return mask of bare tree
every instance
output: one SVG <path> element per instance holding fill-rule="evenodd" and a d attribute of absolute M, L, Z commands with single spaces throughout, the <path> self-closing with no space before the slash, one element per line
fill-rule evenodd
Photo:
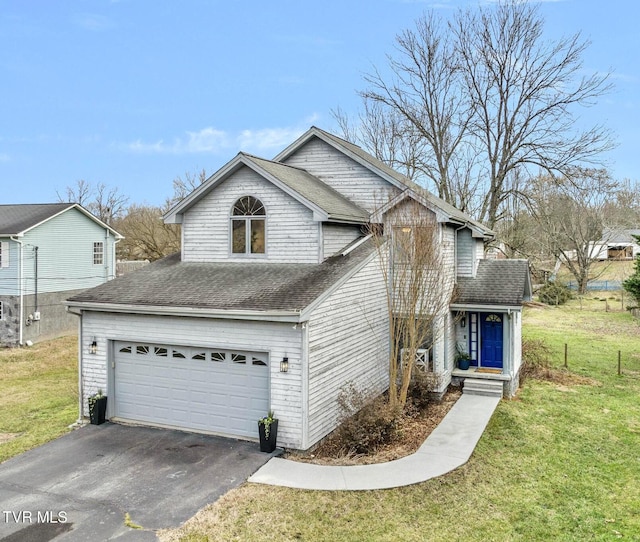
<path fill-rule="evenodd" d="M 180 250 L 181 246 L 181 230 L 179 224 L 165 224 L 162 217 L 170 208 L 184 198 L 206 180 L 206 173 L 204 169 L 195 174 L 187 172 L 182 176 L 176 177 L 173 182 L 173 195 L 167 198 L 163 206 L 137 205 L 131 205 L 125 217 L 116 222 L 118 231 L 124 235 L 125 239 L 118 244 L 119 258 L 137 260 L 142 259 L 153 261 L 169 255 Z"/>
<path fill-rule="evenodd" d="M 117 246 L 119 258 L 127 260 L 145 260 L 154 261 L 180 250 L 180 230 L 179 225 L 165 224 L 162 219 L 163 211 L 161 207 L 134 204 L 130 206 L 127 215 L 117 222 L 117 229 L 125 238 Z"/>
<path fill-rule="evenodd" d="M 392 407 L 405 405 L 419 349 L 430 349 L 444 331 L 443 317 L 447 313 L 453 294 L 453 280 L 444 270 L 443 252 L 440 242 L 440 228 L 433 214 L 412 200 L 398 207 L 388 214 L 383 227 L 379 225 L 372 225 L 371 233 L 376 245 L 382 272 L 386 286 L 387 308 L 391 324 L 390 335 L 391 344 L 389 362 L 389 402 Z"/>
<path fill-rule="evenodd" d="M 397 137 L 414 137 L 417 133 L 424 143 L 423 147 L 411 144 L 422 153 L 412 157 L 418 170 L 434 185 L 439 196 L 452 204 L 469 211 L 492 227 L 501 219 L 505 202 L 517 192 L 511 181 L 515 178 L 544 172 L 568 179 L 577 166 L 600 166 L 603 153 L 613 146 L 610 132 L 600 125 L 580 132 L 577 128 L 575 114 L 578 108 L 591 105 L 611 88 L 607 74 L 582 75 L 582 55 L 590 44 L 577 34 L 554 42 L 544 38 L 544 22 L 537 7 L 527 2 L 515 0 L 458 12 L 446 23 L 433 12 L 417 21 L 415 30 L 406 30 L 397 37 L 397 57 L 389 57 L 390 75 L 376 69 L 365 78 L 370 87 L 360 93 L 369 112 L 391 118 L 397 116 L 404 121 Z M 369 119 L 369 127 L 385 126 L 385 121 Z M 371 109 L 368 102 L 380 103 L 381 109 Z M 369 135 L 364 141 L 376 139 Z"/>
<path fill-rule="evenodd" d="M 108 187 L 103 183 L 99 183 L 95 186 L 84 180 L 78 180 L 75 186 L 67 186 L 62 197 L 58 191 L 57 193 L 58 198 L 61 203 L 65 201 L 80 204 L 105 223 L 111 225 L 113 221 L 121 218 L 126 214 L 129 197 L 121 193 L 117 187 Z"/>
<path fill-rule="evenodd" d="M 207 180 L 207 175 L 205 169 L 203 169 L 196 173 L 185 172 L 184 177 L 178 176 L 173 181 L 173 188 L 174 192 L 171 198 L 168 198 L 165 203 L 166 211 L 183 199 L 199 186 Z"/>
<path fill-rule="evenodd" d="M 612 147 L 608 131 L 599 126 L 583 131 L 575 131 L 574 106 L 585 106 L 610 89 L 606 75 L 581 76 L 582 64 L 581 57 L 590 42 L 581 40 L 579 33 L 552 43 L 544 41 L 543 30 L 544 24 L 537 7 L 525 2 L 499 3 L 495 9 L 481 7 L 477 12 L 468 11 L 456 18 L 450 26 L 456 37 L 456 50 L 461 60 L 461 72 L 474 116 L 469 131 L 483 151 L 488 172 L 489 188 L 483 202 L 481 217 L 492 227 L 500 217 L 500 207 L 510 193 L 505 184 L 510 173 L 530 166 L 568 177 L 580 163 L 599 163 L 599 155 Z"/>
<path fill-rule="evenodd" d="M 609 202 L 614 199 L 619 188 L 619 184 L 611 179 L 607 171 L 602 169 L 581 169 L 572 173 L 572 178 L 579 179 L 578 184 L 546 175 L 537 178 L 530 187 L 528 200 L 531 213 L 540 228 L 541 234 L 538 238 L 543 250 L 547 250 L 565 266 L 576 279 L 579 293 L 585 294 L 588 281 L 598 277 L 592 275 L 592 263 L 598 259 L 603 245 L 607 243 L 607 235 L 612 235 L 621 226 L 614 225 L 615 216 L 610 211 Z"/>

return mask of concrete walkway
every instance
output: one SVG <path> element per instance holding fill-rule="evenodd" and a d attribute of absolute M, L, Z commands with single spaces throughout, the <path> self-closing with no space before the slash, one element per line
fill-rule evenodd
<path fill-rule="evenodd" d="M 419 483 L 451 471 L 467 462 L 501 398 L 467 394 L 463 394 L 438 426 L 414 454 L 400 459 L 380 464 L 352 466 L 326 466 L 303 463 L 274 457 L 249 478 L 250 482 L 294 488 L 317 490 L 363 490 L 386 489 Z"/>

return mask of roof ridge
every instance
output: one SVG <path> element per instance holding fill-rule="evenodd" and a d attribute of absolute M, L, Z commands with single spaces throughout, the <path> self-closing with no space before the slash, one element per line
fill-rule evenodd
<path fill-rule="evenodd" d="M 306 173 L 315 177 L 315 176 L 303 168 L 299 167 L 300 166 L 295 166 L 282 162 L 276 160 L 268 159 L 249 153 L 240 150 L 239 154 L 246 156 L 250 158 L 259 160 L 273 164 L 293 169 L 301 171 Z"/>

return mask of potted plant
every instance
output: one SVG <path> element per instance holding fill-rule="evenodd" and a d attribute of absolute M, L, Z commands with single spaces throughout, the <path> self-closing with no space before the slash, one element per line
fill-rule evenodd
<path fill-rule="evenodd" d="M 89 414 L 91 424 L 99 425 L 105 422 L 106 414 L 107 396 L 102 393 L 102 389 L 99 389 L 97 393 L 88 398 Z"/>
<path fill-rule="evenodd" d="M 468 370 L 470 367 L 470 363 L 471 359 L 469 353 L 465 352 L 458 348 L 456 355 L 456 361 L 457 365 L 460 370 Z"/>
<path fill-rule="evenodd" d="M 270 453 L 274 451 L 276 447 L 278 419 L 274 418 L 274 413 L 271 409 L 266 416 L 258 420 L 258 425 L 260 444 L 260 451 Z"/>

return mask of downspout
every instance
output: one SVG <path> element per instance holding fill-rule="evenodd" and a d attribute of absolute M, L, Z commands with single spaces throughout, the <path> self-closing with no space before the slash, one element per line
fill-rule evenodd
<path fill-rule="evenodd" d="M 107 256 L 107 252 L 109 245 L 109 231 L 105 229 L 105 236 L 103 256 L 104 276 L 104 282 L 107 282 L 109 279 L 109 259 Z M 108 251 L 111 252 L 111 250 Z"/>
<path fill-rule="evenodd" d="M 83 422 L 83 389 L 84 391 L 82 375 L 83 359 L 82 353 L 83 351 L 83 342 L 82 311 L 78 312 L 74 312 L 69 306 L 66 307 L 66 311 L 79 317 L 78 326 L 78 379 L 79 415 L 76 424 L 81 425 Z"/>
<path fill-rule="evenodd" d="M 116 250 L 116 246 L 122 239 L 115 236 L 114 235 L 114 240 L 111 257 L 111 267 L 112 271 L 110 275 L 112 279 L 117 277 L 117 269 Z"/>
<path fill-rule="evenodd" d="M 38 312 L 38 250 L 39 246 L 34 246 L 34 276 L 35 274 L 34 281 L 34 302 L 35 306 L 34 311 Z"/>
<path fill-rule="evenodd" d="M 19 345 L 22 346 L 23 344 L 23 332 L 24 306 L 24 289 L 23 252 L 24 246 L 22 241 L 16 237 L 12 236 L 9 238 L 20 245 L 19 254 L 19 282 L 18 280 L 19 288 L 19 300 L 20 298 L 19 307 Z"/>

